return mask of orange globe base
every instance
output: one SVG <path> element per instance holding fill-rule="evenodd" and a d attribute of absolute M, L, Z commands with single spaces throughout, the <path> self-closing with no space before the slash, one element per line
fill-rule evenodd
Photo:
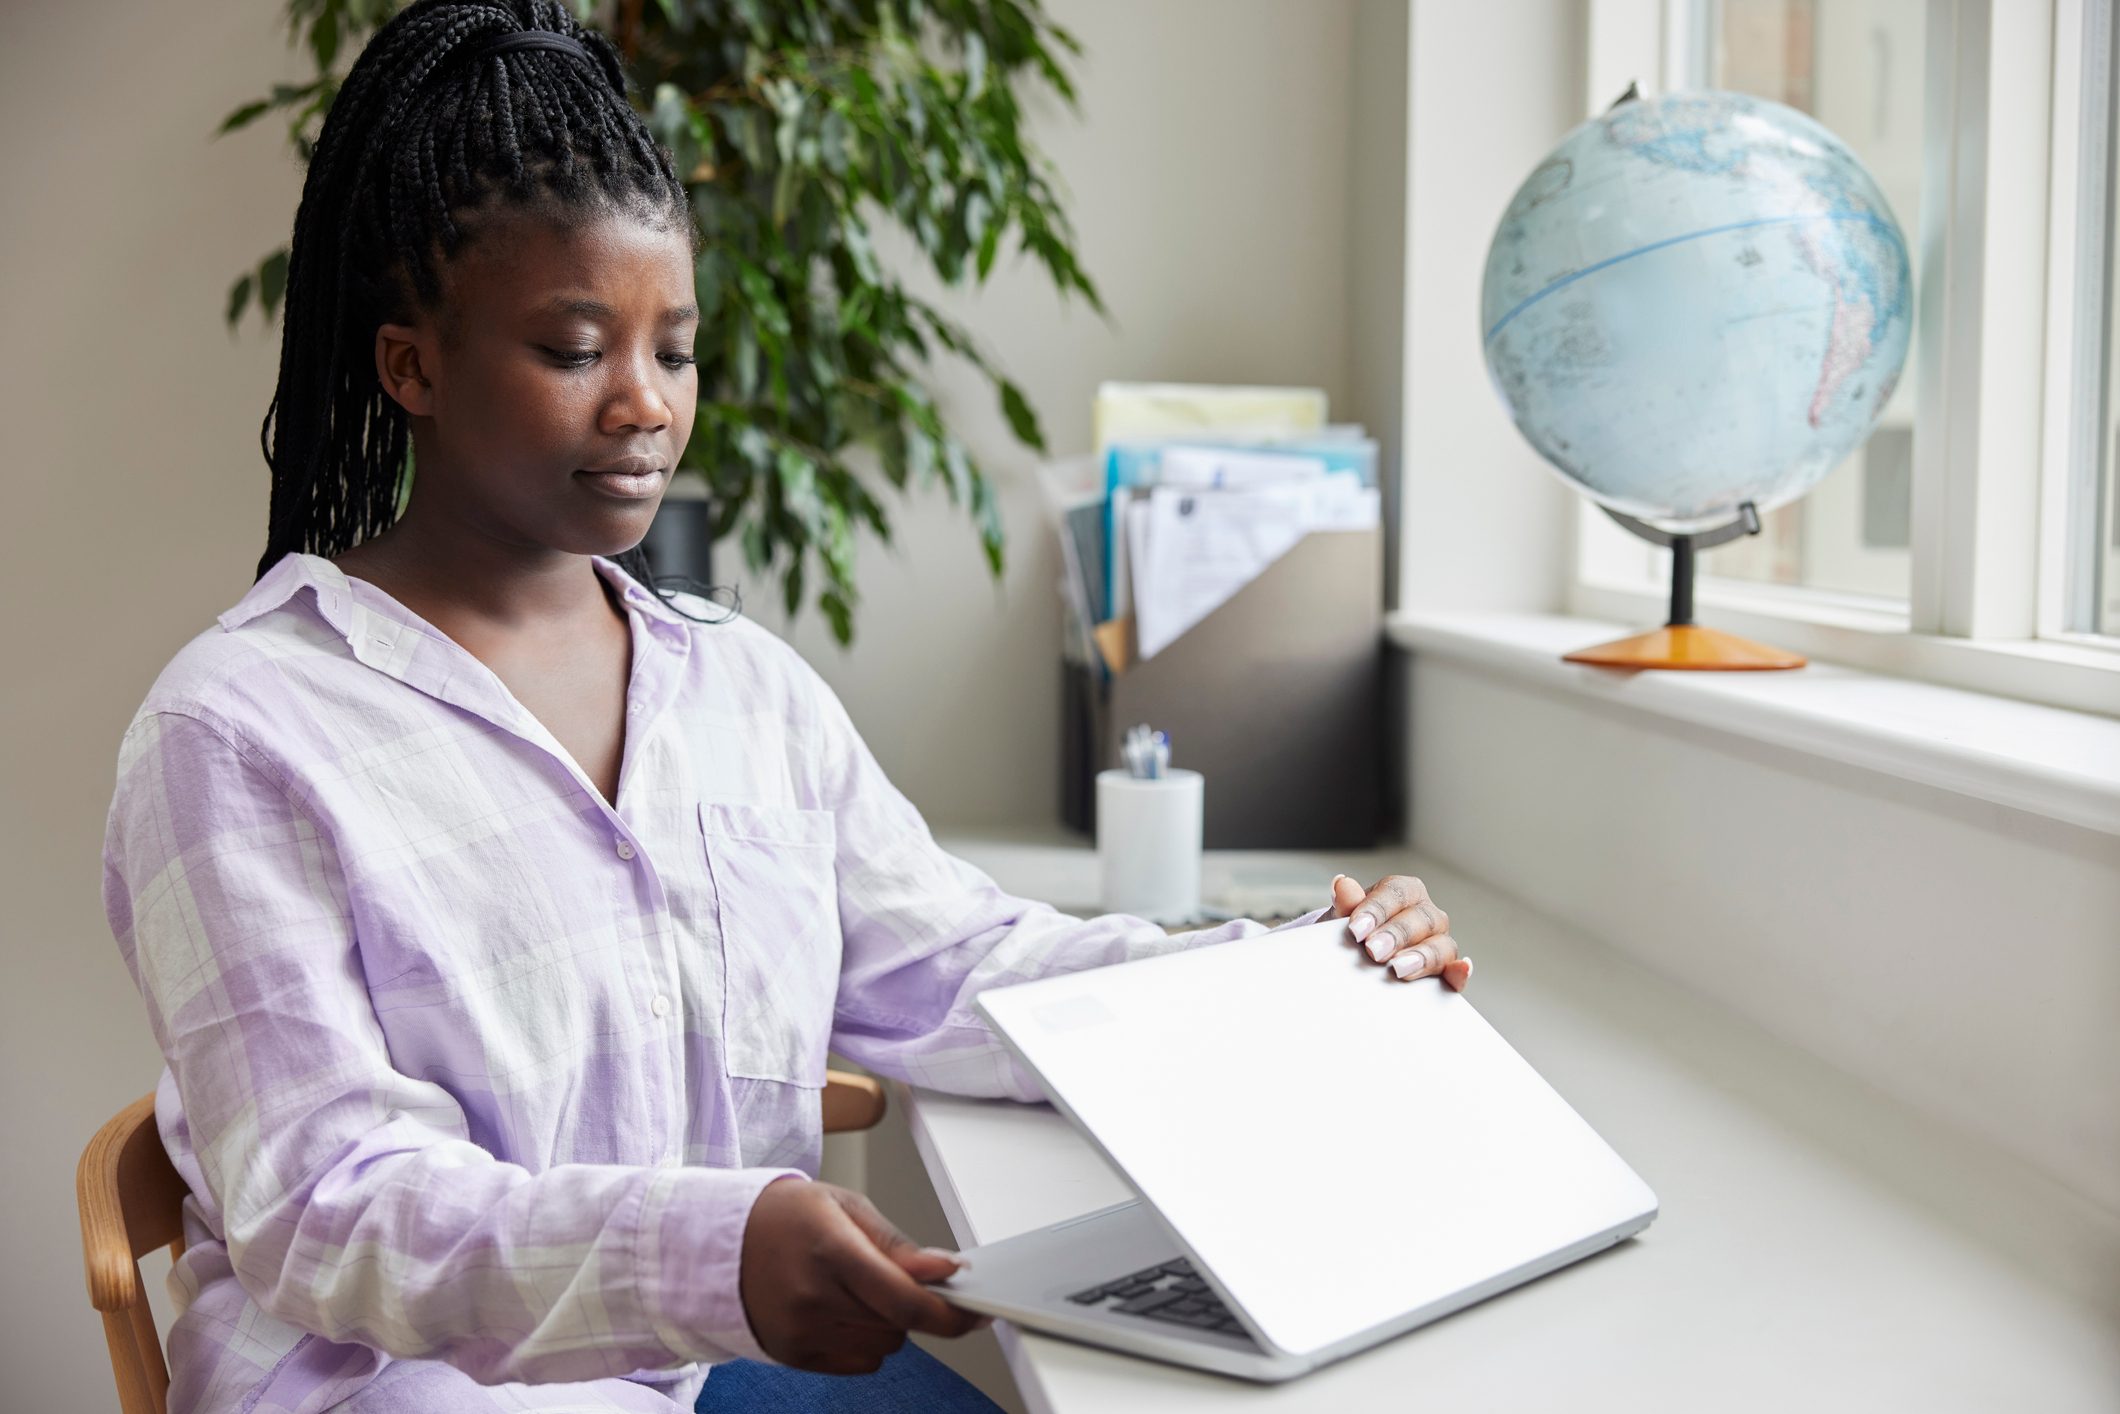
<path fill-rule="evenodd" d="M 1565 661 L 1617 668 L 1718 671 L 1753 671 L 1801 668 L 1807 660 L 1802 656 L 1707 627 L 1688 624 L 1673 625 L 1563 655 Z"/>

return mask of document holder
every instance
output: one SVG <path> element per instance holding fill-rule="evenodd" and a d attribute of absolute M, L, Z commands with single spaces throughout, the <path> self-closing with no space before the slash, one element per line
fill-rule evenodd
<path fill-rule="evenodd" d="M 1144 722 L 1171 735 L 1173 765 L 1201 771 L 1206 778 L 1204 844 L 1207 848 L 1370 848 L 1377 842 L 1382 804 L 1381 528 L 1311 532 L 1248 584 L 1154 656 L 1102 681 L 1092 670 L 1068 664 L 1065 682 L 1062 802 L 1067 825 L 1094 834 L 1094 770 L 1120 765 L 1119 742 L 1127 727 Z"/>

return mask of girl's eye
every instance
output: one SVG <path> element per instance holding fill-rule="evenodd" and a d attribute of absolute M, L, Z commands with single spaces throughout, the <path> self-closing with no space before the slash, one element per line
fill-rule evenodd
<path fill-rule="evenodd" d="M 583 369 L 598 358 L 598 352 L 591 350 L 562 350 L 541 346 L 541 351 L 558 366 L 570 369 Z M 688 353 L 666 353 L 658 356 L 665 366 L 675 371 L 696 363 L 696 357 Z"/>

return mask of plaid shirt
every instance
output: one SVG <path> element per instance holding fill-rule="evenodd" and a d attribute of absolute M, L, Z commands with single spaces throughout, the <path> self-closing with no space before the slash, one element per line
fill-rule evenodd
<path fill-rule="evenodd" d="M 171 1279 L 182 1311 L 170 1335 L 172 1411 L 688 1410 L 714 1360 L 760 1357 L 737 1294 L 742 1235 L 755 1195 L 775 1177 L 816 1172 L 828 1048 L 885 1074 L 960 1093 L 1036 1099 L 1035 1089 L 968 1007 L 983 988 L 1255 933 L 1249 921 L 1176 938 L 1124 915 L 1078 920 L 1013 896 L 936 845 L 917 812 L 885 778 L 828 687 L 783 643 L 750 622 L 694 625 L 604 560 L 596 567 L 625 597 L 633 644 L 622 774 L 615 808 L 489 669 L 394 600 L 315 555 L 288 556 L 164 670 L 123 740 L 106 844 L 106 910 L 168 1063 L 157 1097 L 161 1136 L 188 1186 L 186 1251 Z"/>

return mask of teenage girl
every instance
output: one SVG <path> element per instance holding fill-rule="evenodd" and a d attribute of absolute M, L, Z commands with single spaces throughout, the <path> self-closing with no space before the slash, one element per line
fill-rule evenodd
<path fill-rule="evenodd" d="M 818 676 L 767 631 L 656 588 L 638 546 L 689 437 L 697 397 L 692 223 L 681 181 L 628 102 L 617 54 L 552 0 L 422 0 L 382 27 L 354 66 L 318 139 L 295 223 L 278 387 L 263 433 L 272 482 L 268 541 L 253 589 L 167 666 L 124 738 L 107 842 L 106 908 L 168 1062 L 157 1096 L 160 1134 L 190 1191 L 170 1350 L 172 1411 L 400 1411 L 989 1408 L 903 1336 L 972 1326 L 930 1288 L 957 1260 L 911 1244 L 858 1195 L 816 1182 L 826 1050 L 922 1085 L 985 1096 L 1038 1096 L 968 1007 L 982 988 L 1256 933 L 1249 921 L 1177 937 L 1124 915 L 1078 920 L 1013 896 L 937 847 Z M 1418 881 L 1395 876 L 1368 890 L 1336 877 L 1330 906 L 1396 974 L 1462 986 L 1470 971 Z"/>

